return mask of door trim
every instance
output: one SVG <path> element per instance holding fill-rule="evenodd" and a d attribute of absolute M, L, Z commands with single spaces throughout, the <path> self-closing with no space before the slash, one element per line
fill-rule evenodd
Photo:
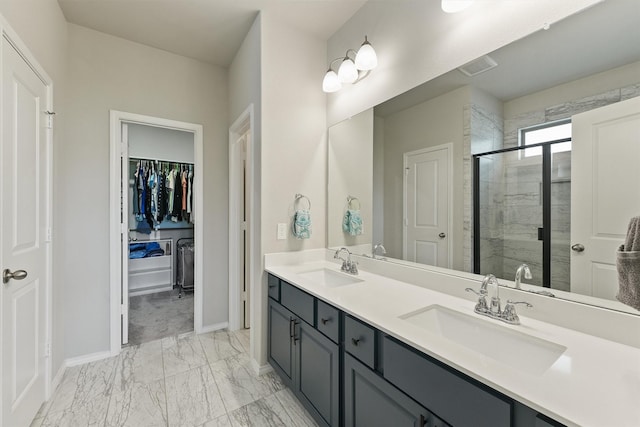
<path fill-rule="evenodd" d="M 448 168 L 447 181 L 447 190 L 448 194 L 447 207 L 448 212 L 447 217 L 448 222 L 447 231 L 447 236 L 449 240 L 447 255 L 447 265 L 442 267 L 451 269 L 453 260 L 453 240 L 454 242 L 453 228 L 453 143 L 447 143 L 439 145 L 403 153 L 403 215 L 402 219 L 403 223 L 403 239 L 402 243 L 403 255 L 403 259 L 406 255 L 407 233 L 406 221 L 407 215 L 407 190 L 406 169 L 409 156 L 418 155 L 445 149 L 447 152 L 447 162 Z"/>
<path fill-rule="evenodd" d="M 254 133 L 254 107 L 251 103 L 246 110 L 236 119 L 229 129 L 229 330 L 239 330 L 244 323 L 242 305 L 242 290 L 239 284 L 240 279 L 239 274 L 241 255 L 241 249 L 238 243 L 242 230 L 239 211 L 240 203 L 240 173 L 239 167 L 241 154 L 237 150 L 235 145 L 239 138 L 248 131 L 252 133 L 250 143 L 246 145 L 246 175 L 245 179 L 246 191 L 249 195 L 246 205 L 248 214 L 246 227 L 249 258 L 246 270 L 246 280 L 250 297 L 250 320 L 255 319 L 252 309 L 254 297 L 251 263 L 251 256 L 254 252 L 255 239 L 254 232 L 255 217 L 254 208 Z"/>
<path fill-rule="evenodd" d="M 53 311 L 52 295 L 53 265 L 53 238 L 46 238 L 44 278 L 46 282 L 44 286 L 45 292 L 45 345 L 49 347 L 43 351 L 48 352 L 45 362 L 45 398 L 49 400 L 53 391 L 52 385 L 53 369 Z M 46 87 L 47 93 L 46 107 L 48 111 L 54 111 L 54 82 L 37 60 L 35 56 L 9 24 L 2 14 L 0 16 L 0 30 L 3 36 L 15 49 Z M 46 133 L 46 161 L 46 196 L 45 217 L 47 230 L 53 230 L 53 129 L 49 129 Z M 2 389 L 0 386 L 0 421 L 4 415 Z M 0 316 L 0 343 L 3 339 L 2 321 Z M 3 365 L 2 352 L 0 352 L 0 373 Z M 0 291 L 0 306 L 2 306 L 2 294 Z M 2 249 L 0 245 L 0 259 L 2 259 Z M 62 354 L 64 349 L 55 349 Z"/>
<path fill-rule="evenodd" d="M 203 223 L 203 204 L 204 199 L 203 184 L 203 129 L 202 125 L 114 110 L 110 110 L 110 298 L 111 302 L 110 319 L 110 327 L 111 355 L 118 355 L 121 350 L 121 326 L 120 322 L 121 314 L 121 276 L 122 272 L 120 254 L 120 173 L 119 168 L 121 152 L 121 131 L 123 122 L 152 126 L 190 132 L 194 133 L 194 167 L 195 197 L 199 202 L 194 204 L 194 213 L 199 222 L 194 229 L 195 245 L 194 274 L 194 330 L 196 334 L 203 333 L 203 248 L 204 244 Z"/>

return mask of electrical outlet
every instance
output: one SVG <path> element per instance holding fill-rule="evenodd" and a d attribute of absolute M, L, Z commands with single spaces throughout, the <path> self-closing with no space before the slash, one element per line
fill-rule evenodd
<path fill-rule="evenodd" d="M 277 226 L 277 240 L 284 240 L 286 239 L 287 229 L 287 224 L 285 223 L 278 223 Z"/>

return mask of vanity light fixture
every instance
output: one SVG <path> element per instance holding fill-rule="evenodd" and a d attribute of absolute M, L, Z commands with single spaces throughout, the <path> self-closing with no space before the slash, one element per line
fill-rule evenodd
<path fill-rule="evenodd" d="M 365 40 L 358 51 L 351 49 L 347 50 L 344 57 L 337 58 L 331 61 L 328 69 L 323 80 L 323 91 L 327 93 L 337 92 L 341 89 L 343 83 L 354 84 L 365 78 L 369 73 L 373 69 L 377 66 L 377 56 L 373 48 L 365 35 Z M 337 62 L 340 62 L 337 73 L 333 67 Z"/>
<path fill-rule="evenodd" d="M 447 13 L 456 13 L 461 11 L 467 8 L 472 4 L 473 0 L 441 0 L 441 6 L 442 10 Z"/>

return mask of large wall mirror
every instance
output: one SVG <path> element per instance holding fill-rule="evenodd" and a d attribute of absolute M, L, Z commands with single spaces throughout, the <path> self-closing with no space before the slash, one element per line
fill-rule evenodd
<path fill-rule="evenodd" d="M 513 282 L 518 265 L 528 263 L 533 277 L 523 281 L 557 297 L 639 314 L 615 299 L 618 287 L 614 251 L 623 242 L 630 218 L 640 215 L 640 111 L 640 44 L 639 7 L 636 1 L 606 1 L 400 95 L 328 129 L 328 247 L 350 246 L 355 253 L 371 256 L 374 244 L 384 245 L 377 257 L 424 267 L 436 266 L 467 273 L 490 273 Z M 615 135 L 613 144 L 589 139 L 595 123 L 602 123 L 602 113 L 632 118 L 616 129 L 602 128 L 597 133 Z M 613 262 L 593 258 L 603 241 Z M 616 104 L 617 112 L 607 113 Z"/>

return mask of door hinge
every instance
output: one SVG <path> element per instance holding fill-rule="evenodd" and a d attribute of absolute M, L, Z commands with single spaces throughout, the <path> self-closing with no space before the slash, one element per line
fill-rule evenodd
<path fill-rule="evenodd" d="M 125 234 L 127 232 L 126 228 L 126 224 L 122 223 L 120 225 L 121 230 L 121 234 Z"/>
<path fill-rule="evenodd" d="M 47 357 L 51 357 L 51 343 L 49 342 L 48 341 L 45 345 L 44 352 L 44 356 Z"/>
<path fill-rule="evenodd" d="M 57 113 L 50 111 L 44 111 L 44 113 L 47 117 L 46 122 L 46 128 L 51 129 L 53 129 L 53 116 Z"/>
<path fill-rule="evenodd" d="M 409 168 L 411 167 L 405 167 L 405 175 L 408 175 L 411 169 Z"/>
<path fill-rule="evenodd" d="M 120 149 L 120 153 L 122 157 L 126 156 L 127 152 L 127 144 L 126 146 L 125 142 L 121 141 Z"/>
<path fill-rule="evenodd" d="M 52 228 L 48 227 L 46 230 L 45 242 L 49 243 L 52 242 Z"/>
<path fill-rule="evenodd" d="M 120 314 L 123 315 L 127 310 L 127 306 L 126 308 L 125 304 L 121 304 L 120 308 L 121 312 Z"/>
<path fill-rule="evenodd" d="M 408 218 L 404 218 L 404 226 L 408 226 L 409 225 Z"/>

